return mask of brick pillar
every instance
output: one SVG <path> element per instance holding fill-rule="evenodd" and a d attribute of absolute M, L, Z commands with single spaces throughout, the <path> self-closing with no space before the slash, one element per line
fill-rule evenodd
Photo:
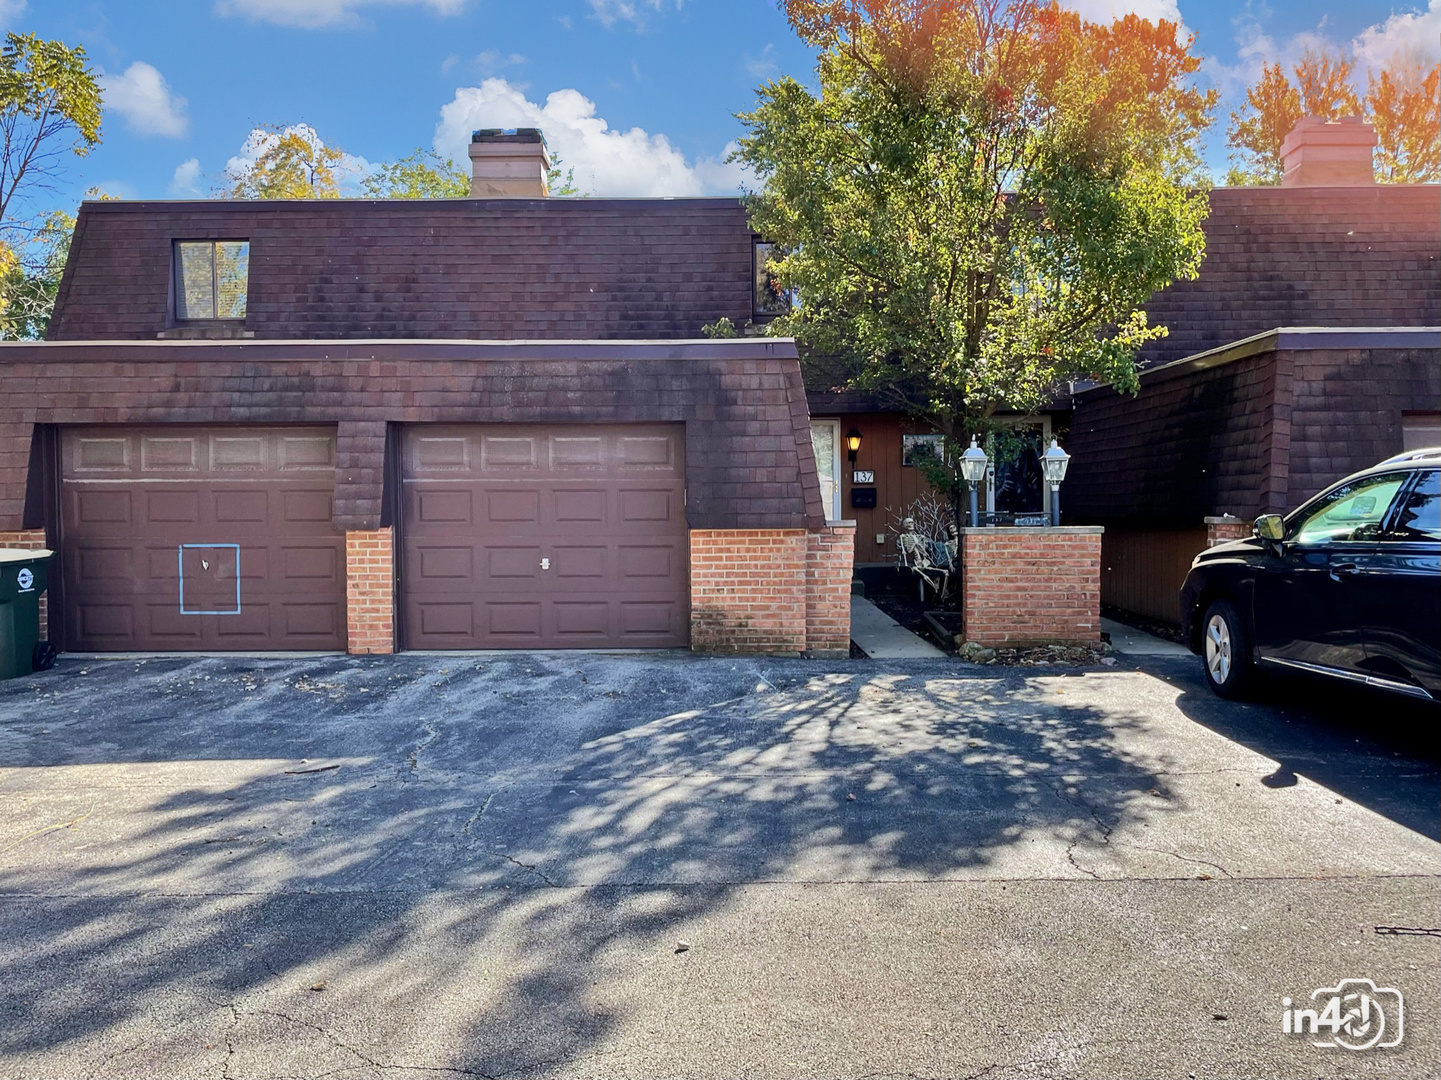
<path fill-rule="evenodd" d="M 807 581 L 808 533 L 804 529 L 749 530 L 690 530 L 691 648 L 696 652 L 798 655 L 807 648 Z"/>
<path fill-rule="evenodd" d="M 1064 527 L 1056 528 L 962 528 L 960 542 L 962 569 L 961 596 L 964 640 L 989 647 L 1018 647 L 1049 644 L 1087 645 L 1100 642 L 1100 605 L 1101 527 Z"/>
<path fill-rule="evenodd" d="M 1247 538 L 1252 535 L 1252 525 L 1228 514 L 1220 516 L 1208 516 L 1204 518 L 1207 529 L 1207 547 L 1209 548 L 1228 541 Z"/>
<path fill-rule="evenodd" d="M 849 656 L 851 582 L 853 574 L 855 522 L 832 523 L 808 534 L 806 577 L 806 654 L 820 658 L 845 658 Z"/>
<path fill-rule="evenodd" d="M 9 531 L 0 532 L 0 548 L 6 548 L 28 550 L 44 550 L 48 547 L 44 529 Z M 47 639 L 49 634 L 48 619 L 48 588 L 47 593 L 39 598 L 39 631 L 41 640 Z M 54 564 L 52 559 L 51 569 L 53 573 Z"/>
<path fill-rule="evenodd" d="M 395 649 L 393 528 L 388 527 L 376 530 L 346 532 L 347 610 L 347 651 L 352 654 L 391 654 Z"/>

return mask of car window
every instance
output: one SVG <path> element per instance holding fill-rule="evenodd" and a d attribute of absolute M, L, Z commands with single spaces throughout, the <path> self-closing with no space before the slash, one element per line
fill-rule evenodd
<path fill-rule="evenodd" d="M 1304 509 L 1288 525 L 1288 539 L 1302 546 L 1349 541 L 1364 541 L 1380 539 L 1380 527 L 1395 496 L 1407 477 L 1406 472 L 1361 478 L 1336 489 L 1314 504 Z"/>
<path fill-rule="evenodd" d="M 1441 539 L 1441 471 L 1430 470 L 1423 473 L 1414 487 L 1404 496 L 1398 509 L 1396 522 L 1387 539 L 1415 540 L 1422 539 Z"/>

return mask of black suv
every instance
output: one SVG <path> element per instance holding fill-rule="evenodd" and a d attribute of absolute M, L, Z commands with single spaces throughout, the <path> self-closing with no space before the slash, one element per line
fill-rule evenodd
<path fill-rule="evenodd" d="M 1213 690 L 1224 698 L 1243 694 L 1262 666 L 1323 675 L 1429 700 L 1441 700 L 1441 448 L 1404 453 L 1334 484 L 1287 516 L 1265 515 L 1256 520 L 1252 538 L 1220 544 L 1196 556 L 1181 592 L 1181 623 L 1189 648 L 1203 657 L 1205 674 Z"/>

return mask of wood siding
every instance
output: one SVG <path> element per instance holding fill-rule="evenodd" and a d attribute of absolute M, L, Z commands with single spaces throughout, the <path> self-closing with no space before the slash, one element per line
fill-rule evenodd
<path fill-rule="evenodd" d="M 1179 593 L 1194 557 L 1207 547 L 1207 529 L 1203 524 L 1192 528 L 1148 529 L 1108 525 L 1102 538 L 1101 599 L 1103 603 L 1174 625 L 1179 625 Z"/>

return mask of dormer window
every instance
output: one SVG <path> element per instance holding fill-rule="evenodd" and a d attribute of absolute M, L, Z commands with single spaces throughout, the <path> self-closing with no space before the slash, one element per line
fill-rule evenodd
<path fill-rule="evenodd" d="M 236 322 L 245 320 L 247 309 L 249 242 L 245 240 L 206 240 L 202 241 L 176 241 L 174 245 L 175 315 L 176 322 Z"/>
<path fill-rule="evenodd" d="M 769 266 L 770 260 L 783 258 L 785 252 L 777 244 L 757 240 L 753 247 L 753 271 L 754 275 L 753 304 L 753 315 L 760 317 L 786 314 L 792 309 L 792 299 L 790 292 L 782 289 L 778 279 Z"/>

